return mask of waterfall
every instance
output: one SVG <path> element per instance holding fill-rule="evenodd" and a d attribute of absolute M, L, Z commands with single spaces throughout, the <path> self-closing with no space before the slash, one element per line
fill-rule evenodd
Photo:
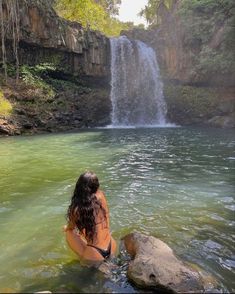
<path fill-rule="evenodd" d="M 110 39 L 111 45 L 111 90 L 112 112 L 112 126 L 135 126 L 158 125 L 164 126 L 166 123 L 166 118 L 167 108 L 163 94 L 163 84 L 160 77 L 160 73 L 156 55 L 153 49 L 142 42 L 137 40 L 130 41 L 125 35 L 120 37 Z"/>

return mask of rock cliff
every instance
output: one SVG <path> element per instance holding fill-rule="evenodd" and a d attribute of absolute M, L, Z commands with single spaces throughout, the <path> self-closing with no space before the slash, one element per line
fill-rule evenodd
<path fill-rule="evenodd" d="M 19 10 L 19 62 L 23 69 L 23 74 L 18 85 L 14 85 L 13 79 L 9 79 L 8 85 L 4 85 L 0 67 L 0 91 L 12 106 L 12 112 L 10 116 L 1 115 L 1 100 L 0 103 L 1 134 L 18 134 L 28 132 L 66 130 L 92 126 L 102 126 L 110 123 L 111 103 L 109 95 L 110 91 L 110 46 L 108 38 L 98 32 L 86 30 L 78 23 L 66 21 L 58 16 L 49 3 L 42 0 L 20 1 Z M 205 74 L 200 70 L 197 63 L 198 58 L 204 54 L 202 44 L 195 42 L 189 42 L 186 37 L 185 29 L 178 14 L 180 0 L 175 1 L 171 13 L 165 11 L 161 25 L 154 29 L 143 30 L 137 29 L 123 33 L 130 38 L 142 40 L 148 44 L 156 50 L 164 83 L 164 92 L 168 108 L 168 117 L 170 121 L 182 125 L 207 125 L 219 127 L 235 127 L 234 73 L 207 70 Z M 222 22 L 217 23 L 213 33 L 206 44 L 207 48 L 216 51 L 220 50 L 224 40 L 224 36 L 229 26 L 229 19 L 225 18 Z M 33 85 L 29 83 L 25 71 L 30 70 L 26 66 L 31 67 L 32 72 L 40 64 L 51 64 L 55 70 L 47 70 L 39 76 L 34 77 Z M 15 64 L 15 56 L 12 44 L 12 33 L 7 29 L 6 40 L 7 65 Z M 7 21 L 6 8 L 7 0 L 3 0 L 3 9 L 4 21 Z M 46 86 L 42 86 L 42 82 L 46 82 Z M 213 55 L 208 62 L 213 61 Z M 0 49 L 0 61 L 2 52 Z"/>
<path fill-rule="evenodd" d="M 208 20 L 210 23 L 210 33 L 203 30 L 197 31 L 198 36 L 192 31 L 190 36 L 190 28 L 195 30 L 200 28 L 199 24 L 194 25 L 190 18 L 183 23 L 182 17 L 179 13 L 183 1 L 179 0 L 175 0 L 173 6 L 170 11 L 166 9 L 162 12 L 162 23 L 157 27 L 148 30 L 138 29 L 134 29 L 131 31 L 124 31 L 121 33 L 131 39 L 138 39 L 148 44 L 155 49 L 160 66 L 161 72 L 165 87 L 164 92 L 168 107 L 168 116 L 171 121 L 184 125 L 205 124 L 218 127 L 235 127 L 235 99 L 234 95 L 235 85 L 235 72 L 232 67 L 234 54 L 232 45 L 224 46 L 227 40 L 228 32 L 232 32 L 232 16 L 231 12 L 217 11 L 217 14 L 221 13 L 219 21 L 215 18 L 218 17 L 210 11 L 203 14 L 201 11 L 196 20 L 204 26 L 208 26 Z M 221 111 L 224 105 L 230 105 L 230 107 L 226 107 L 226 111 Z"/>
<path fill-rule="evenodd" d="M 195 16 L 195 20 L 203 22 L 207 20 L 211 22 L 211 32 L 197 31 L 200 26 L 192 23 L 194 19 L 192 15 L 187 18 L 181 14 L 182 6 L 184 2 L 181 0 L 175 0 L 171 10 L 166 9 L 162 12 L 162 21 L 160 25 L 146 30 L 137 28 L 130 31 L 122 31 L 122 33 L 130 38 L 141 40 L 148 44 L 156 50 L 163 77 L 168 80 L 174 80 L 175 82 L 200 86 L 234 86 L 235 74 L 231 65 L 233 63 L 233 59 L 227 67 L 228 70 L 220 71 L 216 64 L 219 60 L 213 60 L 214 54 L 227 49 L 223 46 L 229 33 L 232 38 L 232 26 L 233 16 L 232 12 L 228 13 L 222 11 L 210 12 L 200 12 Z M 206 74 L 198 65 L 203 53 L 206 59 L 206 53 L 204 49 L 211 50 L 210 60 L 215 63 L 214 68 L 210 67 L 209 63 L 206 64 L 207 68 Z M 234 58 L 233 49 L 235 44 L 231 44 L 228 51 Z M 220 22 L 216 18 L 215 13 L 220 14 Z M 188 26 L 193 31 L 189 32 Z M 190 9 L 187 13 L 192 13 Z"/>
<path fill-rule="evenodd" d="M 68 72 L 87 76 L 102 77 L 109 77 L 109 40 L 105 36 L 98 32 L 84 29 L 79 23 L 67 21 L 59 17 L 50 5 L 41 0 L 28 0 L 26 1 L 21 1 L 19 7 L 19 23 L 20 27 L 19 38 L 19 54 L 20 64 L 26 64 L 33 65 L 44 62 L 56 62 L 62 68 Z M 14 58 L 11 46 L 12 37 L 9 32 L 6 36 L 8 46 L 7 55 L 8 62 L 13 62 Z M 3 5 L 3 13 L 6 8 L 6 5 Z M 7 22 L 7 13 L 5 12 L 5 19 Z"/>
<path fill-rule="evenodd" d="M 26 133 L 62 131 L 76 129 L 84 127 L 101 126 L 108 124 L 110 119 L 111 104 L 109 96 L 110 90 L 109 82 L 110 76 L 110 50 L 109 39 L 97 31 L 86 30 L 78 23 L 65 20 L 59 17 L 50 4 L 42 0 L 19 1 L 19 46 L 18 51 L 20 70 L 20 81 L 16 84 L 14 78 L 14 71 L 15 57 L 11 30 L 6 30 L 5 40 L 9 75 L 7 84 L 5 84 L 0 70 L 0 93 L 11 103 L 12 111 L 9 115 L 2 115 L 0 102 L 0 134 L 12 135 Z M 4 22 L 10 21 L 7 11 L 7 1 L 3 0 L 3 7 Z M 0 55 L 0 61 L 2 58 L 2 49 Z"/>

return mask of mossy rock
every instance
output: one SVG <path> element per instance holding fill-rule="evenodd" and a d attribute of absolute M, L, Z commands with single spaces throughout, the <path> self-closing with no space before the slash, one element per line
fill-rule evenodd
<path fill-rule="evenodd" d="M 210 118 L 218 114 L 218 107 L 220 99 L 217 89 L 213 88 L 207 88 L 187 86 L 167 84 L 164 89 L 164 93 L 168 108 L 168 116 L 170 121 L 184 125 L 195 124 L 203 124 Z"/>
<path fill-rule="evenodd" d="M 215 127 L 226 128 L 234 128 L 235 126 L 235 113 L 234 111 L 231 115 L 227 116 L 216 116 L 212 118 L 208 121 L 208 124 Z"/>

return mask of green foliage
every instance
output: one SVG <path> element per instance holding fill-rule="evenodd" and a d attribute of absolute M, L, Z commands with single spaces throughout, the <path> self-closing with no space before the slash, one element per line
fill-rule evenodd
<path fill-rule="evenodd" d="M 79 79 L 75 77 L 71 78 L 70 80 L 64 80 L 52 78 L 47 78 L 47 82 L 51 85 L 51 87 L 57 91 L 70 91 L 72 90 L 79 94 L 90 93 L 91 91 L 92 90 L 85 85 Z"/>
<path fill-rule="evenodd" d="M 129 30 L 133 28 L 134 27 L 134 23 L 132 22 L 122 22 L 115 18 L 107 18 L 106 23 L 102 31 L 106 36 L 110 37 L 119 36 L 121 31 L 124 30 Z"/>
<path fill-rule="evenodd" d="M 115 36 L 119 35 L 121 30 L 125 30 L 129 28 L 130 23 L 124 23 L 115 18 L 114 15 L 118 14 L 118 5 L 122 2 L 118 0 L 57 0 L 56 3 L 55 8 L 59 15 L 64 18 L 72 21 L 76 21 L 82 24 L 83 28 L 89 28 L 93 30 L 98 30 L 108 36 Z"/>
<path fill-rule="evenodd" d="M 228 18 L 232 16 L 232 10 L 234 5 L 232 0 L 221 1 L 207 0 L 182 0 L 179 11 L 179 16 L 181 17 L 181 21 L 184 26 L 185 34 L 185 42 L 190 45 L 197 43 L 203 43 L 208 42 L 211 38 L 212 34 L 217 30 L 219 26 L 226 22 Z"/>
<path fill-rule="evenodd" d="M 168 111 L 172 116 L 178 120 L 178 122 L 183 121 L 186 123 L 194 123 L 202 121 L 202 118 L 208 118 L 216 115 L 217 107 L 221 98 L 218 92 L 215 88 L 201 88 L 189 86 L 173 85 L 168 85 L 164 87 L 164 93 L 167 103 L 168 107 Z"/>
<path fill-rule="evenodd" d="M 235 49 L 234 44 L 234 33 L 235 35 L 234 23 L 235 19 L 234 12 L 235 5 L 233 0 L 181 0 L 180 8 L 178 13 L 180 17 L 184 32 L 184 45 L 194 51 L 194 62 L 195 66 L 192 72 L 193 76 L 195 73 L 202 75 L 203 77 L 220 72 L 223 74 L 229 74 L 233 72 L 235 68 L 233 50 Z M 218 37 L 216 42 L 216 35 L 221 28 L 223 31 L 220 37 Z"/>
<path fill-rule="evenodd" d="M 87 87 L 86 83 L 76 76 L 72 75 L 66 74 L 54 63 L 42 63 L 34 66 L 24 65 L 20 66 L 19 70 L 20 74 L 20 80 L 24 82 L 28 86 L 34 88 L 34 93 L 38 98 L 42 97 L 43 99 L 49 101 L 55 97 L 55 94 L 61 91 L 70 91 L 75 92 L 78 94 L 84 94 L 90 93 L 91 89 Z M 9 77 L 15 78 L 16 69 L 14 65 L 10 64 L 7 64 L 7 72 Z M 62 74 L 63 75 L 62 79 L 57 78 L 53 77 L 53 72 L 57 72 L 58 75 Z"/>
<path fill-rule="evenodd" d="M 229 75 L 235 71 L 235 55 L 234 57 L 235 47 L 234 37 L 235 35 L 235 0 L 178 0 L 178 17 L 182 25 L 181 29 L 183 36 L 184 47 L 188 49 L 192 57 L 193 63 L 191 72 L 192 78 L 200 75 L 200 79 L 207 79 L 210 75 L 218 73 Z M 159 25 L 164 17 L 167 20 L 172 8 L 176 2 L 175 0 L 148 0 L 148 3 L 140 13 L 140 15 L 144 16 L 150 25 L 153 26 Z"/>
<path fill-rule="evenodd" d="M 43 78 L 47 75 L 48 71 L 52 71 L 56 70 L 55 66 L 52 64 L 45 63 L 43 64 L 39 64 L 35 66 L 22 65 L 19 70 L 20 74 L 20 78 L 24 81 L 26 85 L 32 86 L 42 91 L 47 98 L 51 98 L 55 96 L 55 93 L 53 89 Z"/>
<path fill-rule="evenodd" d="M 118 15 L 119 11 L 119 5 L 121 4 L 121 0 L 95 0 L 95 2 L 101 5 L 110 16 Z"/>
<path fill-rule="evenodd" d="M 222 74 L 226 74 L 230 73 L 230 70 L 235 70 L 234 63 L 234 54 L 232 51 L 226 52 L 226 54 L 222 51 L 217 51 L 207 46 L 203 46 L 203 47 L 195 62 L 195 68 L 196 72 L 200 73 L 201 75 L 206 76 L 209 74 L 211 75 L 215 74 L 219 72 Z"/>
<path fill-rule="evenodd" d="M 160 24 L 162 20 L 161 19 L 161 14 L 163 11 L 170 11 L 175 1 L 176 0 L 148 0 L 148 2 L 146 6 L 140 11 L 139 15 L 144 17 L 151 27 L 155 26 Z"/>
<path fill-rule="evenodd" d="M 65 18 L 73 21 L 76 20 L 81 23 L 84 27 L 90 27 L 91 29 L 98 30 L 99 27 L 103 25 L 103 23 L 105 16 L 105 12 L 102 6 L 98 4 L 91 0 L 60 0 L 58 1 L 57 2 L 56 9 L 59 13 L 59 14 Z"/>
<path fill-rule="evenodd" d="M 10 102 L 5 98 L 2 91 L 1 90 L 0 88 L 0 115 L 7 116 L 9 116 L 11 114 L 12 110 L 12 106 Z"/>

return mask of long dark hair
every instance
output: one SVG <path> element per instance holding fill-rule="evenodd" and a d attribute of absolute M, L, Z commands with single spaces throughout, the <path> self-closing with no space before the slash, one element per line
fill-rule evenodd
<path fill-rule="evenodd" d="M 101 210 L 106 221 L 106 212 L 101 203 L 97 198 L 95 194 L 99 187 L 99 182 L 97 177 L 95 173 L 88 171 L 82 174 L 81 174 L 76 184 L 74 192 L 67 213 L 67 219 L 72 223 L 76 224 L 77 228 L 81 231 L 85 229 L 85 236 L 88 241 L 93 242 L 96 236 L 96 218 Z"/>

